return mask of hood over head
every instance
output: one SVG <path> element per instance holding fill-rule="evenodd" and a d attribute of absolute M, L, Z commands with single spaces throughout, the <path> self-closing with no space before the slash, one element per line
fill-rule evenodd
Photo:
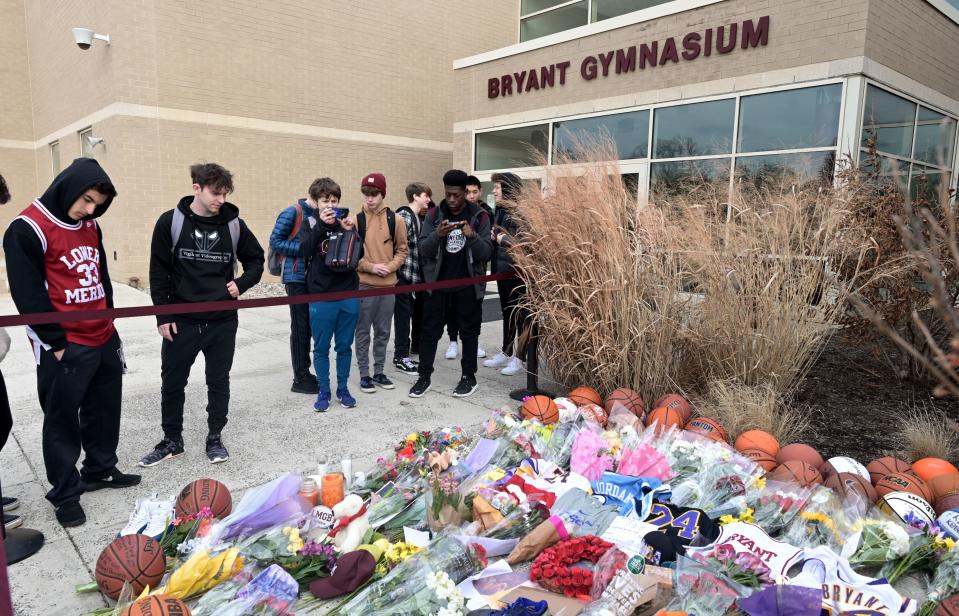
<path fill-rule="evenodd" d="M 68 216 L 69 208 L 89 189 L 99 184 L 106 185 L 113 187 L 113 183 L 97 161 L 91 158 L 77 158 L 56 177 L 40 198 L 41 203 L 60 220 L 72 224 L 76 222 Z M 104 214 L 114 199 L 115 195 L 107 194 L 106 200 L 96 208 L 94 212 L 89 218 L 98 218 Z M 114 187 L 112 193 L 116 192 Z"/>

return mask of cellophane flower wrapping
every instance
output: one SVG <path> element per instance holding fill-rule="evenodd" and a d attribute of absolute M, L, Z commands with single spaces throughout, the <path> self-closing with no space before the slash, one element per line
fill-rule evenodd
<path fill-rule="evenodd" d="M 712 568 L 680 555 L 677 560 L 677 566 L 674 578 L 674 590 L 673 599 L 665 609 L 670 612 L 685 612 L 699 616 L 722 616 L 735 608 L 739 599 L 752 595 L 752 590 L 734 582 Z"/>
<path fill-rule="evenodd" d="M 196 547 L 203 549 L 210 549 L 227 544 L 235 539 L 253 534 L 263 530 L 278 526 L 297 516 L 306 517 L 312 509 L 312 505 L 298 494 L 302 478 L 299 474 L 290 472 L 282 475 L 269 483 L 248 489 L 230 515 L 213 525 L 204 541 Z"/>
<path fill-rule="evenodd" d="M 733 499 L 744 497 L 747 493 L 762 476 L 763 472 L 755 463 L 725 448 L 726 452 L 713 458 L 704 460 L 704 466 L 697 472 L 687 476 L 683 481 L 671 481 L 672 493 L 670 502 L 678 506 L 699 508 L 710 514 L 721 511 Z"/>
<path fill-rule="evenodd" d="M 584 476 L 591 481 L 598 481 L 602 476 L 603 472 L 612 470 L 615 462 L 610 443 L 604 437 L 603 433 L 598 429 L 588 425 L 578 432 L 573 445 L 570 464 L 570 469 L 574 472 Z"/>
<path fill-rule="evenodd" d="M 762 486 L 748 492 L 746 499 L 747 506 L 752 510 L 752 523 L 756 524 L 772 536 L 776 536 L 799 516 L 814 491 L 810 488 L 800 486 L 796 483 L 792 483 L 764 480 Z"/>
<path fill-rule="evenodd" d="M 953 548 L 945 552 L 940 559 L 934 575 L 930 583 L 927 595 L 920 609 L 919 616 L 932 616 L 943 600 L 959 593 L 959 549 Z"/>
<path fill-rule="evenodd" d="M 279 565 L 274 564 L 261 571 L 246 583 L 238 588 L 231 584 L 234 594 L 225 602 L 215 605 L 212 601 L 208 601 L 209 607 L 199 613 L 211 616 L 287 616 L 293 614 L 292 609 L 298 599 L 299 587 L 296 581 Z M 199 614 L 194 608 L 193 614 Z"/>
<path fill-rule="evenodd" d="M 804 507 L 783 532 L 779 539 L 797 547 L 808 548 L 823 546 L 828 547 L 838 554 L 842 552 L 844 544 L 854 533 L 854 526 L 861 516 L 855 508 L 847 511 L 834 491 L 823 486 L 818 486 L 813 489 Z"/>

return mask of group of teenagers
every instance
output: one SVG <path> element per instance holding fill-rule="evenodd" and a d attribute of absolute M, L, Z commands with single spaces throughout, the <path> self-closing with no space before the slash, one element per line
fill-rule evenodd
<path fill-rule="evenodd" d="M 417 378 L 408 395 L 417 399 L 430 390 L 436 352 L 446 326 L 452 341 L 446 357 L 456 357 L 456 339 L 462 342 L 461 377 L 451 395 L 464 398 L 475 391 L 483 301 L 486 284 L 467 279 L 514 270 L 509 249 L 518 232 L 512 209 L 522 181 L 510 172 L 493 176 L 494 212 L 480 200 L 480 181 L 458 169 L 443 175 L 444 200 L 435 206 L 430 187 L 416 182 L 406 187 L 407 205 L 394 211 L 385 205 L 387 180 L 381 172 L 366 175 L 358 188 L 364 203 L 355 214 L 341 206 L 342 188 L 330 177 L 317 178 L 309 185 L 308 196 L 281 211 L 269 240 L 269 257 L 227 197 L 234 189 L 232 173 L 216 163 L 191 165 L 192 192 L 159 217 L 153 229 L 150 259 L 150 295 L 155 305 L 235 300 L 261 280 L 265 263 L 282 278 L 288 295 L 345 293 L 413 284 L 465 280 L 419 293 L 383 293 L 354 298 L 290 304 L 293 392 L 316 394 L 313 410 L 327 412 L 334 400 L 347 409 L 358 405 L 348 386 L 354 345 L 363 393 L 396 387 L 384 372 L 391 325 L 395 322 L 394 367 Z M 42 445 L 46 474 L 51 487 L 46 495 L 63 527 L 82 525 L 86 518 L 79 499 L 85 491 L 136 486 L 142 477 L 117 469 L 123 373 L 127 372 L 122 342 L 110 318 L 29 325 L 26 329 L 36 361 L 38 397 L 43 414 Z M 97 219 L 105 214 L 118 191 L 97 160 L 82 157 L 58 174 L 48 189 L 13 219 L 2 238 L 11 295 L 19 314 L 84 311 L 113 308 L 113 290 L 108 271 L 109 257 Z M 207 390 L 206 458 L 213 464 L 230 459 L 221 435 L 227 421 L 238 321 L 237 310 L 224 306 L 222 310 L 156 316 L 161 341 L 161 441 L 138 461 L 148 468 L 184 454 L 183 426 L 185 390 L 193 362 L 203 352 Z M 484 364 L 514 374 L 522 369 L 521 334 L 528 317 L 521 304 L 525 288 L 517 277 L 497 281 L 503 316 L 503 349 Z M 345 244 L 356 246 L 353 262 L 330 261 L 328 252 Z M 11 416 L 0 374 L 0 420 Z M 331 388 L 330 345 L 335 351 L 336 389 Z M 16 499 L 3 498 L 5 509 L 16 504 Z M 4 514 L 6 528 L 17 521 Z M 10 430 L 0 424 L 0 436 Z"/>

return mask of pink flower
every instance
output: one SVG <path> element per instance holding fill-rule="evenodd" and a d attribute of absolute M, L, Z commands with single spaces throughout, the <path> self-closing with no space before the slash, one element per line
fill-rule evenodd
<path fill-rule="evenodd" d="M 734 546 L 727 544 L 722 544 L 714 547 L 714 557 L 721 562 L 725 563 L 736 557 L 736 552 Z"/>

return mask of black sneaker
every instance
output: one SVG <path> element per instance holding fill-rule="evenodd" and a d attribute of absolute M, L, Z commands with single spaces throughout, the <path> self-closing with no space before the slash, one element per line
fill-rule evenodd
<path fill-rule="evenodd" d="M 73 527 L 83 525 L 86 521 L 86 516 L 79 502 L 75 501 L 63 505 L 57 508 L 55 513 L 58 522 L 65 527 Z"/>
<path fill-rule="evenodd" d="M 393 364 L 395 368 L 401 372 L 408 374 L 418 374 L 418 363 L 408 356 L 406 357 L 398 358 L 394 359 Z"/>
<path fill-rule="evenodd" d="M 372 381 L 375 385 L 388 390 L 394 389 L 394 384 L 386 375 L 381 373 L 373 376 Z"/>
<path fill-rule="evenodd" d="M 304 379 L 300 380 L 295 380 L 290 388 L 293 393 L 298 393 L 314 395 L 318 394 L 319 390 L 318 384 L 315 379 Z"/>
<path fill-rule="evenodd" d="M 376 387 L 372 378 L 368 376 L 360 378 L 360 390 L 366 393 L 375 393 Z"/>
<path fill-rule="evenodd" d="M 165 460 L 177 457 L 184 453 L 183 439 L 175 441 L 165 438 L 155 446 L 154 450 L 142 457 L 139 463 L 139 467 L 151 467 L 156 465 Z"/>
<path fill-rule="evenodd" d="M 13 497 L 2 497 L 2 501 L 0 503 L 4 511 L 8 511 L 16 509 L 20 503 L 18 499 Z"/>
<path fill-rule="evenodd" d="M 470 396 L 471 394 L 475 392 L 478 386 L 474 375 L 463 375 L 453 392 L 452 396 L 461 398 Z"/>
<path fill-rule="evenodd" d="M 3 516 L 3 523 L 5 530 L 11 530 L 18 527 L 22 525 L 22 520 L 20 516 L 15 515 L 11 515 L 4 513 Z"/>
<path fill-rule="evenodd" d="M 81 478 L 81 487 L 84 492 L 91 492 L 106 488 L 124 488 L 138 485 L 141 481 L 141 476 L 133 474 L 125 474 L 114 468 L 107 476 L 97 479 L 85 479 Z"/>
<path fill-rule="evenodd" d="M 206 445 L 206 453 L 211 464 L 219 463 L 227 461 L 230 457 L 228 451 L 222 443 L 221 436 L 218 434 L 212 434 L 207 436 Z"/>
<path fill-rule="evenodd" d="M 431 387 L 431 380 L 429 376 L 420 376 L 418 379 L 409 391 L 409 397 L 414 398 L 422 397 Z"/>

